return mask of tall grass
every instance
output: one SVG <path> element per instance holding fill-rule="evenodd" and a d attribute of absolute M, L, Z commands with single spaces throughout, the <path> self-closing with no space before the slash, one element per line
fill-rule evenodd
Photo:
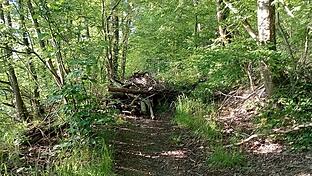
<path fill-rule="evenodd" d="M 176 113 L 174 119 L 175 122 L 179 125 L 188 128 L 194 132 L 196 134 L 208 140 L 216 140 L 221 139 L 221 136 L 217 126 L 214 120 L 214 113 L 215 113 L 213 105 L 208 106 L 204 104 L 201 100 L 197 99 L 188 98 L 188 97 L 184 95 L 179 97 L 178 98 L 176 105 Z"/>
<path fill-rule="evenodd" d="M 179 126 L 185 127 L 191 130 L 196 135 L 207 141 L 210 149 L 212 153 L 207 159 L 208 166 L 220 168 L 233 167 L 244 164 L 245 159 L 243 155 L 238 151 L 234 149 L 224 149 L 222 146 L 223 143 L 222 134 L 215 120 L 216 114 L 214 105 L 208 105 L 204 104 L 201 100 L 187 97 L 183 95 L 178 98 L 176 105 L 176 112 L 174 120 Z"/>
<path fill-rule="evenodd" d="M 14 118 L 8 117 L 0 113 L 0 166 L 0 175 L 9 175 L 10 173 L 10 169 L 20 164 L 19 160 L 20 152 L 20 144 L 23 142 L 24 138 L 23 134 L 27 129 L 27 124 L 22 122 L 17 122 L 12 119 Z"/>
<path fill-rule="evenodd" d="M 207 162 L 209 165 L 214 167 L 221 168 L 233 167 L 242 166 L 244 165 L 246 161 L 244 156 L 243 156 L 241 152 L 233 150 L 230 151 L 225 149 L 221 147 L 216 147 L 213 153 L 208 157 Z"/>
<path fill-rule="evenodd" d="M 64 158 L 59 161 L 54 167 L 54 171 L 56 175 L 63 176 L 110 176 L 114 175 L 112 172 L 112 161 L 111 154 L 109 150 L 104 141 L 100 145 L 100 147 L 93 148 L 84 146 L 72 149 L 69 153 L 65 151 L 59 155 L 59 158 Z M 66 155 L 70 154 L 70 156 Z"/>

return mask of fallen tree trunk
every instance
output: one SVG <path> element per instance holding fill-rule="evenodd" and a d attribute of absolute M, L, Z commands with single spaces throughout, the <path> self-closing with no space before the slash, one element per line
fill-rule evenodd
<path fill-rule="evenodd" d="M 122 88 L 109 86 L 108 89 L 109 92 L 125 93 L 130 94 L 134 94 L 151 95 L 157 93 L 157 91 L 140 90 L 130 89 L 132 88 Z"/>
<path fill-rule="evenodd" d="M 145 72 L 143 73 L 135 73 L 129 78 L 123 82 L 117 81 L 115 85 L 108 86 L 108 90 L 112 95 L 112 101 L 108 105 L 114 108 L 119 109 L 124 113 L 134 115 L 149 115 L 153 120 L 155 117 L 153 110 L 155 106 L 161 102 L 164 98 L 171 97 L 172 93 L 169 89 L 167 89 L 163 82 L 156 80 L 150 73 Z"/>

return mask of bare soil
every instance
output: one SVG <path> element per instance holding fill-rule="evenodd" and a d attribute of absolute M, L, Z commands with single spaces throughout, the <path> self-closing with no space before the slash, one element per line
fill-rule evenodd
<path fill-rule="evenodd" d="M 207 169 L 203 163 L 205 159 L 203 154 L 204 147 L 198 143 L 187 143 L 185 137 L 185 131 L 175 126 L 173 126 L 168 117 L 164 116 L 157 120 L 153 120 L 128 116 L 124 118 L 129 122 L 116 128 L 117 131 L 115 140 L 113 142 L 115 151 L 114 155 L 115 163 L 115 173 L 124 176 L 147 176 L 145 175 L 163 176 L 205 175 Z"/>
<path fill-rule="evenodd" d="M 127 122 L 115 128 L 116 132 L 115 138 L 112 142 L 114 150 L 114 167 L 116 175 L 125 176 L 147 176 L 149 175 L 156 176 L 229 176 L 239 175 L 243 176 L 247 175 L 264 176 L 310 176 L 312 173 L 312 153 L 290 153 L 286 151 L 282 151 L 273 153 L 257 153 L 244 147 L 247 161 L 244 167 L 228 168 L 219 168 L 209 167 L 206 161 L 211 152 L 205 143 L 192 135 L 188 130 L 179 128 L 170 122 L 170 115 L 165 115 L 155 120 L 145 119 L 141 117 L 137 117 L 125 116 L 124 118 Z M 267 141 L 263 141 L 259 146 L 266 146 Z M 253 141 L 260 141 L 258 140 L 250 140 Z"/>

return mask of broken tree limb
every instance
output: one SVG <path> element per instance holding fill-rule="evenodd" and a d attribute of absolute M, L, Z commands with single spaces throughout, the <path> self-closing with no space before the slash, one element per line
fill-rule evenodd
<path fill-rule="evenodd" d="M 128 113 L 132 115 L 149 115 L 150 119 L 155 119 L 154 108 L 160 100 L 165 98 L 169 98 L 175 95 L 173 91 L 169 89 L 167 89 L 164 83 L 154 78 L 150 73 L 146 72 L 137 72 L 127 79 L 122 82 L 117 81 L 117 84 L 112 84 L 108 86 L 108 90 L 112 95 L 112 103 L 109 105 L 121 110 L 121 112 Z"/>
<path fill-rule="evenodd" d="M 303 124 L 294 126 L 289 129 L 284 130 L 280 129 L 273 129 L 273 132 L 276 134 L 286 134 L 298 131 L 302 129 L 309 128 L 311 128 L 312 126 L 312 121 L 311 123 Z"/>
<path fill-rule="evenodd" d="M 225 148 L 229 148 L 235 146 L 239 146 L 247 142 L 248 142 L 253 139 L 256 138 L 263 136 L 265 135 L 263 134 L 254 134 L 245 139 L 237 143 L 232 144 L 225 146 Z"/>
<path fill-rule="evenodd" d="M 0 80 L 0 83 L 5 84 L 11 86 L 10 82 L 6 81 L 4 81 Z"/>
<path fill-rule="evenodd" d="M 257 32 L 253 29 L 251 25 L 245 17 L 242 21 L 243 26 L 247 32 L 254 40 L 258 41 L 258 36 Z M 239 15 L 240 15 L 240 13 L 238 9 L 237 9 L 229 2 L 224 1 L 225 5 L 226 3 L 226 7 L 228 7 L 234 14 Z"/>
<path fill-rule="evenodd" d="M 269 134 L 254 134 L 245 139 L 244 139 L 237 143 L 226 145 L 225 148 L 231 148 L 229 147 L 239 146 L 252 140 L 255 138 L 266 136 L 277 135 L 283 135 L 294 132 L 307 128 L 311 128 L 312 127 L 312 123 L 306 123 L 308 124 L 303 124 L 295 126 L 292 127 L 292 128 L 285 130 L 277 129 L 273 129 L 273 132 Z"/>
<path fill-rule="evenodd" d="M 151 95 L 155 93 L 155 91 L 139 90 L 132 89 L 126 88 L 120 88 L 116 87 L 108 86 L 108 91 L 110 92 L 114 92 L 128 94 L 135 94 L 139 95 L 137 94 L 147 95 Z"/>

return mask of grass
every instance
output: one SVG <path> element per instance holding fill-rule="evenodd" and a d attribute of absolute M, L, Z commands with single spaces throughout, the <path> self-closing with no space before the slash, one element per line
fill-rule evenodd
<path fill-rule="evenodd" d="M 14 123 L 9 118 L 5 118 L 0 123 L 0 175 L 7 176 L 16 175 L 18 171 L 20 175 L 39 176 L 46 175 L 75 176 L 113 176 L 112 167 L 113 163 L 110 151 L 105 142 L 105 140 L 111 137 L 107 134 L 114 135 L 104 129 L 101 129 L 97 131 L 92 131 L 92 136 L 86 139 L 77 141 L 77 139 L 69 140 L 73 138 L 63 139 L 67 141 L 58 143 L 58 145 L 54 146 L 52 150 L 46 151 L 54 154 L 48 162 L 44 165 L 35 162 L 31 165 L 25 164 L 23 159 L 20 156 L 20 148 L 21 144 L 25 139 L 24 134 L 27 129 L 26 123 Z"/>
<path fill-rule="evenodd" d="M 0 175 L 9 175 L 10 169 L 20 164 L 19 159 L 20 150 L 19 146 L 23 141 L 24 140 L 23 133 L 28 129 L 26 128 L 27 124 L 22 122 L 16 122 L 11 118 L 7 117 L 0 113 L 0 120 L 1 118 L 0 125 Z"/>
<path fill-rule="evenodd" d="M 199 100 L 195 100 L 187 97 L 185 96 L 180 96 L 178 99 L 176 107 L 176 113 L 174 119 L 175 122 L 179 125 L 188 128 L 196 134 L 206 139 L 206 140 L 213 141 L 220 140 L 221 138 L 221 134 L 215 122 L 212 117 L 213 117 L 214 110 L 213 107 L 206 107 L 206 105 Z M 211 114 L 208 117 L 207 114 Z"/>
<path fill-rule="evenodd" d="M 207 160 L 208 165 L 219 168 L 230 168 L 244 165 L 246 160 L 242 153 L 239 152 L 234 150 L 230 151 L 228 151 L 221 147 L 217 147 Z"/>
<path fill-rule="evenodd" d="M 54 171 L 56 175 L 65 176 L 89 176 L 87 175 L 94 176 L 113 176 L 112 169 L 112 161 L 111 154 L 104 141 L 98 145 L 101 147 L 93 148 L 84 146 L 72 149 L 67 158 L 68 152 L 64 152 L 58 157 L 63 158 L 59 163 L 54 165 Z"/>
<path fill-rule="evenodd" d="M 209 106 L 196 99 L 189 98 L 185 96 L 179 96 L 176 106 L 176 112 L 174 120 L 179 126 L 185 127 L 191 130 L 195 135 L 200 136 L 204 140 L 208 141 L 208 146 L 214 151 L 207 160 L 207 164 L 212 167 L 221 168 L 225 168 L 239 166 L 244 165 L 245 161 L 243 154 L 233 149 L 226 150 L 219 146 L 222 146 L 222 134 L 216 123 L 214 119 L 215 114 L 215 110 L 214 106 Z"/>

